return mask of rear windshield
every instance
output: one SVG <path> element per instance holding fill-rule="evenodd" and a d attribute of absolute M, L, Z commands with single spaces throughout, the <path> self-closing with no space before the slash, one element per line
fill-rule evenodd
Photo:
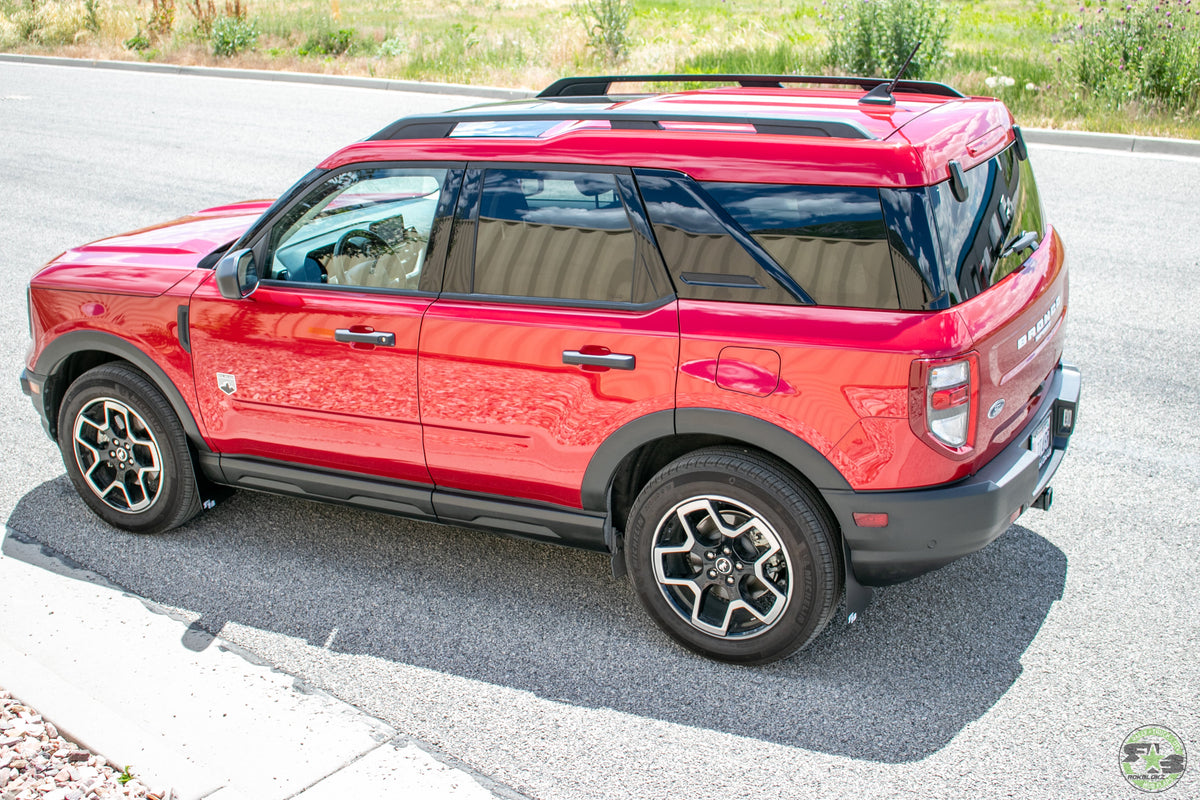
<path fill-rule="evenodd" d="M 881 198 L 899 276 L 907 276 L 907 281 L 899 280 L 902 308 L 943 309 L 972 298 L 1021 267 L 1039 245 L 1044 234 L 1042 210 L 1030 164 L 1015 157 L 1015 146 L 965 172 L 967 198 L 961 202 L 954 197 L 949 180 L 923 189 L 881 190 Z"/>

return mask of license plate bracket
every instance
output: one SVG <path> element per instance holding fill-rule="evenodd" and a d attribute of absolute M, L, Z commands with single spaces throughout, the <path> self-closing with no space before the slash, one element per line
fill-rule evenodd
<path fill-rule="evenodd" d="M 1038 460 L 1039 468 L 1044 465 L 1051 453 L 1051 442 L 1050 431 L 1051 417 L 1047 416 L 1034 430 L 1030 438 L 1030 450 L 1037 456 Z"/>

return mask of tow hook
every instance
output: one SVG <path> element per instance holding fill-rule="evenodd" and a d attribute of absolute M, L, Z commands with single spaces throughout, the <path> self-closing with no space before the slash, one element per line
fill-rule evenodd
<path fill-rule="evenodd" d="M 1031 507 L 1044 511 L 1050 510 L 1053 502 L 1053 491 L 1052 487 L 1047 486 L 1044 490 L 1033 502 Z"/>

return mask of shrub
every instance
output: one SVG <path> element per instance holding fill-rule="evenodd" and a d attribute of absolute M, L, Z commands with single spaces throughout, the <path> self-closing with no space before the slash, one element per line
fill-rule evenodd
<path fill-rule="evenodd" d="M 149 36 L 143 31 L 139 25 L 137 32 L 130 38 L 124 40 L 123 45 L 126 49 L 139 52 L 147 50 L 151 44 Z"/>
<path fill-rule="evenodd" d="M 85 0 L 84 5 L 84 25 L 87 30 L 93 33 L 97 33 L 100 31 L 99 8 L 99 0 Z"/>
<path fill-rule="evenodd" d="M 252 21 L 242 18 L 227 16 L 221 16 L 213 21 L 211 36 L 211 41 L 213 54 L 217 56 L 232 56 L 251 49 L 256 45 L 259 35 L 257 25 Z"/>
<path fill-rule="evenodd" d="M 409 48 L 407 40 L 398 34 L 389 37 L 379 44 L 377 51 L 378 55 L 385 57 L 397 57 L 405 55 Z"/>
<path fill-rule="evenodd" d="M 0 44 L 24 42 L 52 46 L 72 43 L 78 34 L 87 27 L 82 6 L 74 3 L 50 3 L 39 0 L 28 0 L 20 4 L 0 5 Z M 2 12 L 7 9 L 12 9 L 7 13 Z"/>
<path fill-rule="evenodd" d="M 847 73 L 870 76 L 894 77 L 919 41 L 921 46 L 905 73 L 906 78 L 928 77 L 947 58 L 947 43 L 951 30 L 950 16 L 940 0 L 850 0 L 831 7 L 820 16 L 828 25 L 827 33 L 830 43 L 826 61 Z"/>
<path fill-rule="evenodd" d="M 147 21 L 148 30 L 153 37 L 160 37 L 169 35 L 174 27 L 175 15 L 175 5 L 174 0 L 151 0 L 151 9 Z"/>
<path fill-rule="evenodd" d="M 1076 80 L 1094 94 L 1119 108 L 1130 102 L 1143 102 L 1179 111 L 1200 106 L 1200 15 L 1200 8 L 1194 11 L 1189 0 L 1141 0 L 1112 4 L 1102 1 L 1090 8 L 1083 8 L 1074 43 L 1073 63 Z"/>
<path fill-rule="evenodd" d="M 311 35 L 299 49 L 298 52 L 301 56 L 314 55 L 340 56 L 348 52 L 355 46 L 357 38 L 357 31 L 352 28 L 343 28 L 335 31 L 331 30 L 322 31 Z"/>
<path fill-rule="evenodd" d="M 190 2 L 185 2 L 185 6 L 196 21 L 196 29 L 201 38 L 211 38 L 213 27 L 218 15 L 214 0 L 190 0 Z M 241 20 L 246 20 L 246 8 L 242 5 L 241 0 L 227 0 L 224 4 L 224 16 Z"/>
<path fill-rule="evenodd" d="M 584 22 L 587 27 L 588 45 L 601 54 L 603 59 L 614 63 L 622 61 L 627 56 L 630 44 L 628 29 L 629 21 L 632 14 L 632 0 L 585 0 L 574 6 L 574 11 Z"/>

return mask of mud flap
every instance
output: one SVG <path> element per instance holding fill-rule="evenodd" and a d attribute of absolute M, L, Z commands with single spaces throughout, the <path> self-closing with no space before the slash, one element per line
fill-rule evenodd
<path fill-rule="evenodd" d="M 874 596 L 874 589 L 862 585 L 858 582 L 853 570 L 849 548 L 844 538 L 842 542 L 844 570 L 845 604 L 848 624 L 854 623 L 860 614 L 864 612 Z"/>

